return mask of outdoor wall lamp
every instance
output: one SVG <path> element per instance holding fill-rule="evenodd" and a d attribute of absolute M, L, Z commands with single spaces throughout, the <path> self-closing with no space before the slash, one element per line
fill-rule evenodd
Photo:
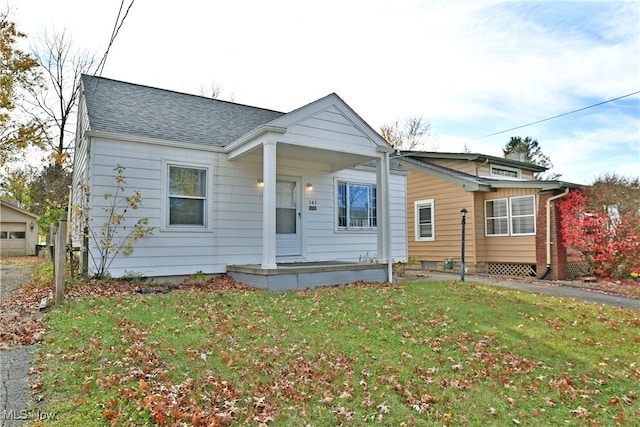
<path fill-rule="evenodd" d="M 460 211 L 461 217 L 461 226 L 462 230 L 461 237 L 461 281 L 464 281 L 465 275 L 465 233 L 466 217 L 467 211 L 465 207 Z"/>
<path fill-rule="evenodd" d="M 33 222 L 32 223 L 31 221 L 29 226 L 31 231 L 33 232 L 35 226 Z"/>
<path fill-rule="evenodd" d="M 311 191 L 313 190 L 313 185 L 311 183 L 307 183 L 306 186 L 306 190 Z"/>
<path fill-rule="evenodd" d="M 258 179 L 257 182 L 257 184 L 258 188 L 262 188 L 264 187 L 264 183 L 262 179 Z"/>

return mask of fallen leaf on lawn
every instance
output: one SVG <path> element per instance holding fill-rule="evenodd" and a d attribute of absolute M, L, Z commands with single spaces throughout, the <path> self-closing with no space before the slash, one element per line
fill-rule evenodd
<path fill-rule="evenodd" d="M 377 406 L 377 407 L 383 415 L 384 414 L 388 414 L 390 410 L 388 406 L 387 406 L 383 403 Z"/>

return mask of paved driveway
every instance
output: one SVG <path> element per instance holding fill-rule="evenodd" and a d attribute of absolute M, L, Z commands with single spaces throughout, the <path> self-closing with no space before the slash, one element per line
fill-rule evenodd
<path fill-rule="evenodd" d="M 544 281 L 520 280 L 516 278 L 504 278 L 493 276 L 470 274 L 465 274 L 465 281 L 480 283 L 520 290 L 522 291 L 559 297 L 572 298 L 584 301 L 631 309 L 640 310 L 640 300 L 622 297 L 601 292 L 585 289 L 572 283 Z M 460 280 L 460 274 L 435 271 L 425 271 L 418 274 L 415 278 L 421 280 Z"/>
<path fill-rule="evenodd" d="M 30 362 L 36 346 L 29 345 L 16 348 L 0 350 L 0 427 L 12 427 L 22 425 L 30 418 L 38 415 L 26 412 L 30 401 L 30 395 L 28 391 L 29 372 Z M 35 267 L 20 262 L 17 258 L 15 264 L 8 258 L 4 258 L 0 267 L 0 299 L 8 298 L 13 295 L 17 287 L 30 279 Z"/>

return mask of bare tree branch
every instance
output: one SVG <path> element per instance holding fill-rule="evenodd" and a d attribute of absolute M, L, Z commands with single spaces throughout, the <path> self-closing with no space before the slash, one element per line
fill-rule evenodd
<path fill-rule="evenodd" d="M 95 57 L 87 52 L 75 52 L 71 38 L 67 36 L 66 31 L 59 33 L 45 34 L 33 51 L 33 55 L 37 60 L 43 71 L 46 84 L 29 91 L 28 106 L 25 110 L 37 121 L 41 130 L 46 136 L 46 142 L 56 162 L 61 165 L 69 162 L 73 145 L 73 137 L 74 131 L 69 129 L 75 114 L 79 95 L 81 75 L 90 71 L 95 63 Z"/>

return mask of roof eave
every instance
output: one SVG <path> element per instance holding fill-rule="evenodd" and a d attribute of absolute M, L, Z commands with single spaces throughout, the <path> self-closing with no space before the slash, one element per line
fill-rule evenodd
<path fill-rule="evenodd" d="M 147 144 L 167 146 L 181 148 L 195 149 L 214 152 L 222 152 L 224 151 L 223 147 L 216 146 L 197 143 L 161 139 L 157 138 L 147 137 L 129 134 L 108 132 L 90 130 L 85 133 L 86 136 L 92 138 L 101 138 L 122 141 L 133 142 Z"/>
<path fill-rule="evenodd" d="M 398 162 L 402 165 L 419 170 L 424 173 L 440 178 L 458 185 L 468 192 L 489 192 L 493 191 L 490 185 L 483 183 L 471 176 L 467 177 L 461 176 L 462 172 L 454 171 L 451 172 L 457 172 L 458 176 L 438 170 L 438 169 L 431 168 L 429 163 L 407 157 L 394 157 L 393 160 Z"/>
<path fill-rule="evenodd" d="M 538 189 L 542 191 L 554 190 L 567 188 L 574 189 L 581 188 L 582 185 L 561 181 L 530 180 L 523 181 L 507 180 L 497 180 L 490 183 L 491 187 L 496 189 L 501 188 L 521 188 Z"/>

